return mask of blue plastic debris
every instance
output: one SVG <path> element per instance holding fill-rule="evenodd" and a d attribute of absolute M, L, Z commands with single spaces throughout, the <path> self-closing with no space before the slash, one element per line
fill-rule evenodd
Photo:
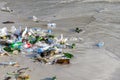
<path fill-rule="evenodd" d="M 52 32 L 52 30 L 49 29 L 48 32 L 50 35 Z"/>
<path fill-rule="evenodd" d="M 40 54 L 45 51 L 41 48 L 38 48 L 37 51 L 38 54 Z"/>
<path fill-rule="evenodd" d="M 99 43 L 95 45 L 100 48 L 104 46 L 104 42 L 99 42 Z"/>

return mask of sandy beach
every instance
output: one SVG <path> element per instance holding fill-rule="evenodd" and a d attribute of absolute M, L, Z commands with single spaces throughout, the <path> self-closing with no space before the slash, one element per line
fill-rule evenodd
<path fill-rule="evenodd" d="M 29 53 L 16 55 L 6 56 L 0 56 L 0 62 L 15 61 L 17 61 L 20 65 L 20 67 L 7 66 L 5 67 L 1 65 L 0 66 L 0 80 L 4 80 L 4 76 L 5 77 L 7 72 L 12 72 L 18 69 L 26 67 L 29 67 L 30 70 L 28 72 L 30 76 L 30 80 L 49 80 L 50 77 L 55 76 L 57 77 L 57 80 L 120 80 L 120 26 L 120 0 L 0 0 L 0 7 L 9 7 L 14 10 L 12 13 L 1 11 L 0 12 L 0 28 L 5 27 L 9 28 L 14 25 L 14 26 L 19 27 L 19 26 L 26 27 L 31 27 L 47 29 L 47 26 L 46 26 L 48 22 L 53 22 L 57 24 L 56 28 L 54 30 L 53 28 L 53 33 L 58 37 L 61 33 L 62 34 L 70 39 L 68 42 L 71 43 L 76 43 L 76 48 L 74 49 L 68 49 L 63 51 L 65 51 L 72 52 L 75 57 L 71 60 L 71 64 L 67 65 L 54 65 L 42 64 L 38 62 L 34 63 L 31 57 L 34 53 Z M 29 18 L 33 16 L 33 15 L 38 17 L 40 21 L 39 23 L 35 23 Z M 98 47 L 94 45 L 98 43 L 99 42 L 104 42 L 105 44 L 102 48 L 98 48 Z M 73 31 L 76 27 L 78 27 L 84 31 L 80 33 L 77 33 Z M 3 24 L 1 23 L 5 21 L 13 21 L 16 23 L 12 24 Z M 72 40 L 73 38 L 77 38 L 77 40 Z"/>

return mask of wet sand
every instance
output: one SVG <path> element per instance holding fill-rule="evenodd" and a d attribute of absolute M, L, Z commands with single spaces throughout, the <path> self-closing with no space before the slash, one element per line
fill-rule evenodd
<path fill-rule="evenodd" d="M 29 58 L 34 54 L 26 53 L 28 54 L 13 55 L 9 57 L 5 56 L 0 56 L 0 62 L 11 61 L 16 61 L 20 64 L 19 68 L 15 67 L 7 66 L 9 67 L 0 66 L 0 80 L 3 80 L 7 72 L 12 72 L 17 69 L 25 67 L 29 67 L 31 71 L 29 72 L 31 79 L 32 80 L 46 80 L 50 77 L 56 75 L 58 79 L 59 80 L 120 80 L 120 64 L 119 63 L 120 57 L 120 13 L 119 15 L 120 9 L 120 4 L 119 0 L 113 0 L 115 1 L 109 0 L 96 0 L 98 1 L 90 0 L 50 0 L 52 1 L 46 0 L 25 0 L 27 1 L 21 0 L 11 0 L 7 1 L 0 0 L 0 7 L 4 6 L 8 6 L 15 11 L 13 13 L 9 13 L 0 11 L 0 26 L 3 27 L 9 27 L 9 28 L 13 25 L 17 27 L 21 26 L 26 27 L 24 26 L 33 27 L 38 27 L 42 28 L 47 29 L 47 26 L 44 26 L 49 22 L 54 22 L 58 25 L 57 26 L 53 31 L 56 36 L 62 34 L 66 37 L 72 38 L 74 37 L 83 39 L 83 41 L 79 40 L 79 39 L 75 41 L 70 40 L 69 43 L 75 42 L 77 46 L 75 47 L 77 48 L 70 50 L 72 49 L 64 50 L 74 54 L 75 58 L 72 59 L 70 65 L 50 65 L 38 63 L 34 63 L 32 59 Z M 40 20 L 39 24 L 34 22 L 28 17 L 34 16 L 33 15 L 37 16 Z M 72 30 L 78 27 L 84 30 L 84 32 L 82 33 L 76 33 Z M 102 41 L 106 44 L 101 48 L 96 47 L 95 44 Z M 2 24 L 3 21 L 6 21 L 9 20 L 15 21 L 15 24 L 6 24 Z"/>

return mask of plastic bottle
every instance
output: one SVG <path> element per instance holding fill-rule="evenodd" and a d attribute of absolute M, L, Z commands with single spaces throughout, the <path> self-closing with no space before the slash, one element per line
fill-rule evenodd
<path fill-rule="evenodd" d="M 99 43 L 95 45 L 100 48 L 104 46 L 104 42 L 99 42 Z"/>
<path fill-rule="evenodd" d="M 22 42 L 22 37 L 20 36 L 18 36 L 18 41 Z"/>
<path fill-rule="evenodd" d="M 19 48 L 20 48 L 20 47 L 22 44 L 22 42 L 18 42 L 11 44 L 11 46 L 10 47 L 14 49 Z"/>
<path fill-rule="evenodd" d="M 50 80 L 57 80 L 56 76 L 52 77 L 52 79 Z"/>
<path fill-rule="evenodd" d="M 18 62 L 1 62 L 0 65 L 13 65 L 17 63 Z"/>
<path fill-rule="evenodd" d="M 49 33 L 47 34 L 51 34 L 52 32 L 53 31 L 49 29 L 47 32 Z"/>
<path fill-rule="evenodd" d="M 22 34 L 22 37 L 24 37 L 28 30 L 27 27 L 26 27 Z"/>
<path fill-rule="evenodd" d="M 39 48 L 38 48 L 34 51 L 37 52 L 39 54 L 40 54 L 46 50 L 50 48 L 50 46 L 46 45 L 43 44 L 43 46 Z"/>
<path fill-rule="evenodd" d="M 34 51 L 33 50 L 32 48 L 31 48 L 29 48 L 25 50 L 29 53 Z"/>

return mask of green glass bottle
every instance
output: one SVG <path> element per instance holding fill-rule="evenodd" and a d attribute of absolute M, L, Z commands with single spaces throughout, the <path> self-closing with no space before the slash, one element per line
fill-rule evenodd
<path fill-rule="evenodd" d="M 3 48 L 5 51 L 9 52 L 13 52 L 13 50 L 9 47 L 7 46 Z"/>
<path fill-rule="evenodd" d="M 9 46 L 13 49 L 19 49 L 22 44 L 22 42 L 15 42 L 17 43 L 13 43 Z"/>
<path fill-rule="evenodd" d="M 57 80 L 56 76 L 52 77 L 52 79 L 50 80 Z"/>

